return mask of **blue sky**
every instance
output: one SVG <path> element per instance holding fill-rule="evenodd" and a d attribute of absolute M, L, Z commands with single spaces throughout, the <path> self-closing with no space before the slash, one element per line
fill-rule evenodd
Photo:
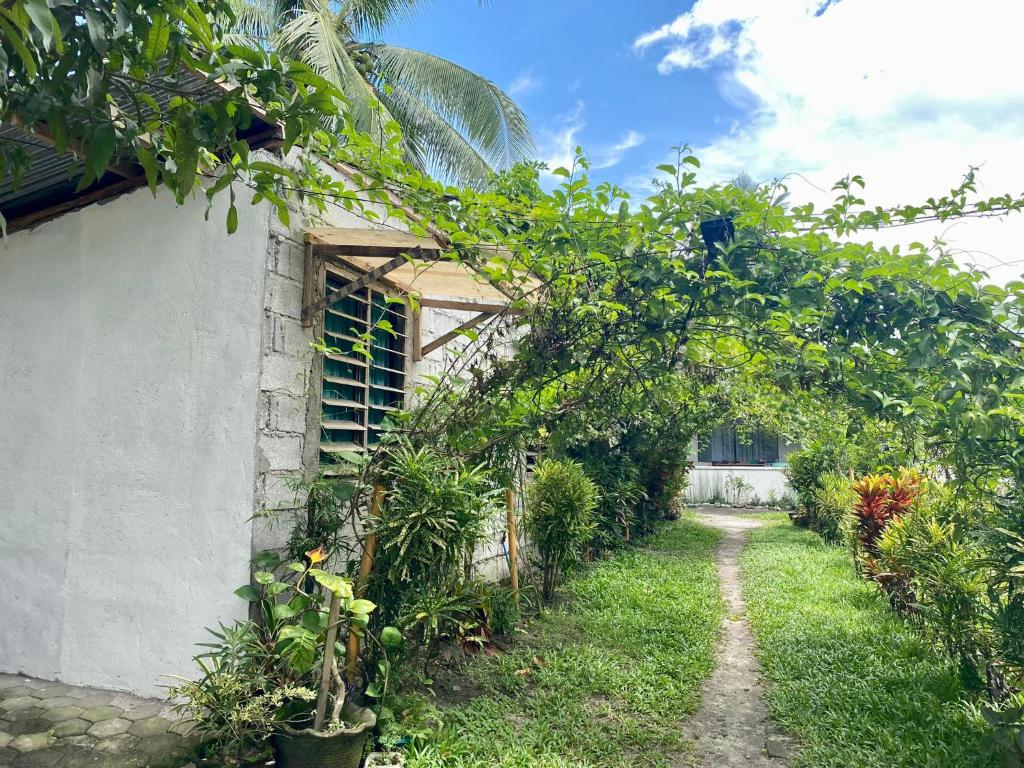
<path fill-rule="evenodd" d="M 513 94 L 530 119 L 543 160 L 563 157 L 570 138 L 587 149 L 596 165 L 615 163 L 599 172 L 620 184 L 661 161 L 672 146 L 679 143 L 707 143 L 745 113 L 722 97 L 715 81 L 715 71 L 680 71 L 668 80 L 656 70 L 657 57 L 632 50 L 634 39 L 671 19 L 691 3 L 644 0 L 628 4 L 598 0 L 494 0 L 482 7 L 474 0 L 445 0 L 427 6 L 412 22 L 388 34 L 388 41 L 441 55 L 482 74 Z"/>
<path fill-rule="evenodd" d="M 444 56 L 485 75 L 514 95 L 531 119 L 540 158 L 558 165 L 569 160 L 575 143 L 585 147 L 598 175 L 642 196 L 675 143 L 690 143 L 703 164 L 701 182 L 723 182 L 743 170 L 759 181 L 784 180 L 795 202 L 829 203 L 833 181 L 853 172 L 866 178 L 868 203 L 886 205 L 919 202 L 955 187 L 970 166 L 980 166 L 981 194 L 1021 193 L 1024 183 L 1024 79 L 1019 77 L 1018 0 L 836 0 L 632 0 L 489 0 L 436 0 L 424 5 L 413 21 L 388 32 L 385 40 Z M 974 221 L 881 233 L 874 238 L 884 243 L 938 240 L 963 263 L 981 266 L 1000 282 L 1019 277 L 1024 266 L 1024 215 L 1010 220 Z"/>

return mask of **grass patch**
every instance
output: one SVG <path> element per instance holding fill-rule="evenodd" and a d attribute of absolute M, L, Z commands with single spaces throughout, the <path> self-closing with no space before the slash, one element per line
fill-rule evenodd
<path fill-rule="evenodd" d="M 742 558 L 744 594 L 768 686 L 768 702 L 774 717 L 800 738 L 802 752 L 794 766 L 858 768 L 984 768 L 998 763 L 987 751 L 985 727 L 965 713 L 955 668 L 939 657 L 887 608 L 874 587 L 856 577 L 847 552 L 824 544 L 816 535 L 779 522 L 751 532 L 751 541 Z"/>
<path fill-rule="evenodd" d="M 713 557 L 718 534 L 686 519 L 666 527 L 639 548 L 624 550 L 607 561 L 596 563 L 569 583 L 570 600 L 564 608 L 548 612 L 532 626 L 530 635 L 510 654 L 472 659 L 463 669 L 467 685 L 481 693 L 465 705 L 440 710 L 443 726 L 417 738 L 409 754 L 409 768 L 543 767 L 622 766 L 654 767 L 678 764 L 673 757 L 688 748 L 681 734 L 680 718 L 698 708 L 700 683 L 711 673 L 722 611 Z"/>

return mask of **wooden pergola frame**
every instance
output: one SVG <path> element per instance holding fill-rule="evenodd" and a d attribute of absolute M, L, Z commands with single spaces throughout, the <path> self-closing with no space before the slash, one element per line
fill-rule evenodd
<path fill-rule="evenodd" d="M 436 240 L 399 231 L 346 228 L 317 228 L 306 231 L 302 322 L 305 327 L 312 327 L 318 314 L 357 291 L 379 284 L 400 295 L 417 295 L 419 306 L 477 313 L 456 328 L 425 344 L 421 344 L 419 313 L 414 311 L 412 319 L 412 360 L 417 361 L 451 341 L 465 331 L 496 315 L 522 315 L 524 310 L 510 306 L 513 298 L 507 288 L 488 279 L 464 264 L 443 259 L 443 248 Z M 322 274 L 325 263 L 359 275 L 339 289 L 321 296 Z M 446 272 L 439 279 L 445 286 L 440 290 L 434 284 L 432 292 L 439 292 L 444 298 L 429 297 L 415 282 L 432 269 Z"/>

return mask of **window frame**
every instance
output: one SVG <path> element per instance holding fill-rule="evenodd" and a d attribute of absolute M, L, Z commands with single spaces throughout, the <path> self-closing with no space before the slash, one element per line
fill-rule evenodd
<path fill-rule="evenodd" d="M 741 444 L 735 421 L 716 425 L 708 436 L 706 444 L 698 436 L 697 445 L 696 463 L 707 466 L 744 467 L 770 467 L 778 464 L 782 461 L 781 438 L 780 433 L 758 427 L 751 429 L 752 442 Z M 737 458 L 740 454 L 740 446 L 750 446 L 756 456 L 759 442 L 763 443 L 767 437 L 774 437 L 774 458 L 770 460 L 758 461 L 741 461 Z M 733 460 L 719 459 L 714 459 L 714 439 L 715 433 L 720 430 L 730 430 Z"/>
<path fill-rule="evenodd" d="M 386 302 L 401 296 L 400 292 L 377 285 L 371 285 L 326 308 L 321 315 L 319 338 L 329 347 L 340 349 L 340 353 L 324 353 L 318 356 L 319 363 L 316 367 L 318 406 L 317 433 L 317 464 L 324 469 L 345 463 L 331 458 L 331 454 L 346 451 L 364 454 L 371 453 L 379 441 L 382 423 L 388 414 L 406 407 L 410 390 L 413 319 L 408 303 Z M 356 278 L 353 273 L 332 264 L 324 263 L 316 287 L 325 295 Z M 388 343 L 379 345 L 371 342 L 369 359 L 364 353 L 353 351 L 352 345 L 363 342 L 359 335 L 377 326 L 382 316 L 392 323 L 394 332 L 379 328 L 373 332 L 375 342 L 378 338 Z"/>

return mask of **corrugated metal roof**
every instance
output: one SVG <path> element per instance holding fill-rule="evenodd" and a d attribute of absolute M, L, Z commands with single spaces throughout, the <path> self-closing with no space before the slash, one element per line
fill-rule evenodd
<path fill-rule="evenodd" d="M 10 174 L 5 174 L 0 181 L 0 209 L 20 198 L 29 198 L 49 189 L 62 186 L 82 175 L 82 163 L 71 153 L 58 154 L 55 150 L 53 143 L 22 128 L 4 124 L 0 128 L 0 142 L 6 141 L 16 143 L 27 152 L 30 158 L 30 162 L 17 187 Z"/>
<path fill-rule="evenodd" d="M 103 188 L 110 186 L 113 194 L 124 189 L 124 181 L 114 189 L 113 181 L 122 181 L 118 174 L 108 174 L 80 193 L 75 188 L 84 171 L 84 164 L 73 152 L 57 153 L 54 144 L 45 136 L 39 135 L 24 127 L 3 122 L 0 126 L 0 143 L 9 142 L 19 145 L 30 156 L 30 162 L 16 185 L 11 173 L 4 173 L 0 180 L 0 211 L 9 221 L 55 205 L 62 208 L 53 215 L 76 208 L 74 201 L 78 196 L 90 194 L 89 201 L 93 201 Z M 221 86 L 208 82 L 200 75 L 187 73 L 165 87 L 155 86 L 149 93 L 162 108 L 166 107 L 170 100 L 184 91 L 191 97 L 201 100 L 212 100 L 223 93 Z M 257 116 L 246 135 L 253 136 L 266 132 L 271 127 Z"/>

